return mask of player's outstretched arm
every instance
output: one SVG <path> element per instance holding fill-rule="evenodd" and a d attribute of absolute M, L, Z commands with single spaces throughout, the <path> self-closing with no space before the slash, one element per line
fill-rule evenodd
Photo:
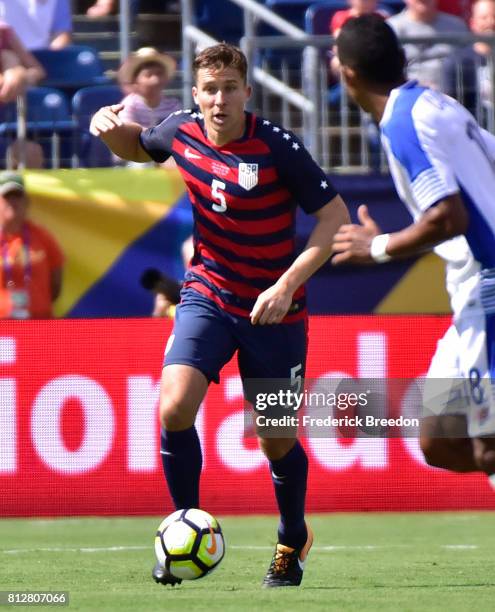
<path fill-rule="evenodd" d="M 120 119 L 119 114 L 124 107 L 121 103 L 116 105 L 106 106 L 99 109 L 92 118 L 90 125 L 90 133 L 95 136 L 100 138 L 110 149 L 113 153 L 123 159 L 138 162 L 146 162 L 151 161 L 150 156 L 145 152 L 140 143 L 139 138 L 143 129 L 139 124 L 133 123 L 125 123 Z"/>
<path fill-rule="evenodd" d="M 465 233 L 468 225 L 468 213 L 458 192 L 446 197 L 426 210 L 422 216 L 414 223 L 400 231 L 389 234 L 381 234 L 377 225 L 369 214 L 366 206 L 362 205 L 358 210 L 358 217 L 361 224 L 347 224 L 342 226 L 335 235 L 333 248 L 336 253 L 332 261 L 333 265 L 348 264 L 366 264 L 386 262 L 392 258 L 403 258 L 419 254 L 446 240 Z"/>
<path fill-rule="evenodd" d="M 290 308 L 295 291 L 304 283 L 328 260 L 332 253 L 333 236 L 341 225 L 350 222 L 349 214 L 345 203 L 338 194 L 329 202 L 315 213 L 317 222 L 302 253 L 295 259 L 293 263 L 275 284 L 260 294 L 251 313 L 251 324 L 272 324 L 281 322 Z"/>

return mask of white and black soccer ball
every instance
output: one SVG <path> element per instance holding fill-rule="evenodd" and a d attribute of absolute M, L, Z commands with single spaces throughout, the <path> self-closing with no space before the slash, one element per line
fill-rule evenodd
<path fill-rule="evenodd" d="M 192 580 L 200 578 L 208 574 L 216 568 L 224 557 L 225 549 L 225 543 L 220 525 L 216 519 L 207 512 L 197 509 L 185 509 L 176 511 L 163 520 L 157 530 L 155 540 L 155 551 L 158 562 L 174 576 L 181 579 Z"/>

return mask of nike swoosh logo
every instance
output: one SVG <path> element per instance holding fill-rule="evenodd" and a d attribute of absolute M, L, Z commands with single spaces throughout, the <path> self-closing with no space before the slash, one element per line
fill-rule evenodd
<path fill-rule="evenodd" d="M 286 476 L 280 476 L 276 475 L 272 470 L 271 474 L 273 479 L 278 480 L 282 480 L 286 478 Z"/>
<path fill-rule="evenodd" d="M 208 554 L 213 555 L 216 553 L 217 549 L 217 544 L 214 531 L 212 529 L 210 525 L 208 525 L 211 537 L 212 543 L 211 541 L 211 545 L 206 547 L 206 550 Z"/>
<path fill-rule="evenodd" d="M 185 150 L 185 157 L 189 159 L 201 159 L 201 156 L 198 155 L 190 151 L 190 149 L 186 147 Z"/>

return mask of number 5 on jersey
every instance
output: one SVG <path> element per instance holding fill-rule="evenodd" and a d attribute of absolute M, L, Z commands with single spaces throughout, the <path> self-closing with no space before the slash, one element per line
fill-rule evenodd
<path fill-rule="evenodd" d="M 224 213 L 227 209 L 226 198 L 223 192 L 226 187 L 225 183 L 217 179 L 213 179 L 211 185 L 211 194 L 214 199 L 220 203 L 213 203 L 212 208 L 215 212 Z"/>

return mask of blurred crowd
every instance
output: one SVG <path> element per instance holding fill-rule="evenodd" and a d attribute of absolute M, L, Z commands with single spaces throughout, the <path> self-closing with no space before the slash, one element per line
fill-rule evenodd
<path fill-rule="evenodd" d="M 368 13 L 380 14 L 387 21 L 400 38 L 445 36 L 453 42 L 417 42 L 404 44 L 408 65 L 408 77 L 417 80 L 422 84 L 441 90 L 458 99 L 474 114 L 480 107 L 492 104 L 493 86 L 493 76 L 487 67 L 491 64 L 492 48 L 489 42 L 477 42 L 473 45 L 465 46 L 456 44 L 456 35 L 470 32 L 476 35 L 495 35 L 495 0 L 405 0 L 403 9 L 396 14 L 391 15 L 387 10 L 387 3 L 381 4 L 376 0 L 349 0 L 349 9 L 335 12 L 329 25 L 329 32 L 336 36 L 346 20 L 352 17 Z M 334 57 L 331 61 L 331 70 L 334 77 L 338 77 L 338 66 Z"/>

